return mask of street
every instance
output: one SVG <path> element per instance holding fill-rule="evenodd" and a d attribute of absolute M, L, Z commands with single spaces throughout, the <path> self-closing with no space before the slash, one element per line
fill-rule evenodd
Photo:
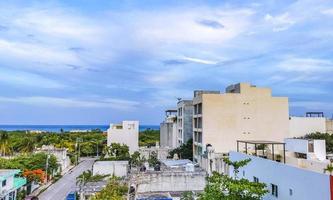
<path fill-rule="evenodd" d="M 73 172 L 70 172 L 66 173 L 63 177 L 54 184 L 52 185 L 46 190 L 38 196 L 40 200 L 64 200 L 69 192 L 74 191 L 76 187 L 76 177 L 77 177 L 84 171 L 88 170 L 92 170 L 92 166 L 94 162 L 95 158 L 84 158 L 80 164 L 71 170 Z"/>

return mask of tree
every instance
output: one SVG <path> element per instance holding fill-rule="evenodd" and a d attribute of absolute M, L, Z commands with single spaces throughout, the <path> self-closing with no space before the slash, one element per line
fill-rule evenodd
<path fill-rule="evenodd" d="M 154 167 L 158 164 L 159 164 L 158 158 L 157 157 L 157 153 L 154 151 L 153 150 L 149 156 L 148 161 L 150 167 Z"/>
<path fill-rule="evenodd" d="M 93 175 L 92 174 L 91 170 L 86 170 L 88 171 L 85 171 L 75 179 L 77 180 L 76 184 L 79 185 L 85 185 L 88 181 L 89 183 L 89 181 Z"/>
<path fill-rule="evenodd" d="M 45 172 L 41 169 L 38 169 L 34 170 L 26 170 L 23 172 L 23 176 L 27 178 L 28 182 L 44 183 L 46 176 Z"/>
<path fill-rule="evenodd" d="M 228 200 L 260 200 L 268 192 L 266 189 L 266 185 L 262 183 L 252 182 L 244 178 L 240 179 L 236 178 L 239 171 L 239 168 L 244 166 L 251 161 L 248 159 L 240 161 L 233 162 L 228 159 L 225 159 L 225 162 L 232 166 L 234 170 L 234 178 L 230 177 L 226 175 L 222 175 L 216 172 L 213 172 L 212 176 L 207 178 L 207 184 L 205 188 L 203 193 L 199 197 L 200 200 L 219 200 L 223 199 Z"/>
<path fill-rule="evenodd" d="M 329 164 L 328 164 L 324 170 L 324 173 L 329 172 L 331 176 L 333 172 L 333 164 L 331 163 Z"/>
<path fill-rule="evenodd" d="M 20 152 L 25 153 L 30 153 L 34 151 L 36 145 L 36 141 L 35 137 L 28 137 L 24 139 L 19 148 Z"/>
<path fill-rule="evenodd" d="M 169 157 L 173 158 L 174 156 L 174 154 L 176 154 L 182 159 L 186 159 L 193 160 L 193 139 L 191 139 L 186 142 L 188 143 L 183 144 L 179 147 L 171 151 L 170 150 Z"/>
<path fill-rule="evenodd" d="M 144 160 L 145 159 L 142 159 L 139 152 L 137 151 L 135 151 L 131 156 L 130 161 L 130 165 L 133 166 L 139 166 L 143 164 Z"/>
<path fill-rule="evenodd" d="M 12 153 L 9 143 L 9 136 L 7 132 L 3 131 L 1 131 L 0 134 L 0 155 L 3 156 L 10 155 Z"/>
<path fill-rule="evenodd" d="M 182 193 L 182 195 L 180 199 L 181 200 L 195 200 L 194 195 L 191 191 L 187 191 L 187 192 Z"/>
<path fill-rule="evenodd" d="M 92 196 L 92 200 L 106 200 L 110 199 L 115 200 L 122 200 L 126 199 L 126 195 L 128 190 L 128 186 L 117 178 L 115 177 L 111 177 L 113 178 L 110 178 L 106 187 L 99 192 L 93 197 Z"/>
<path fill-rule="evenodd" d="M 105 147 L 103 150 L 103 154 L 101 160 L 130 160 L 130 158 L 129 147 L 126 145 L 122 145 L 118 143 L 113 143 L 109 146 L 105 146 Z"/>

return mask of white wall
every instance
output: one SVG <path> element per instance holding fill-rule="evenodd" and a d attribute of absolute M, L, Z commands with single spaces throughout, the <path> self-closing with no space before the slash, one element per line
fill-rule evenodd
<path fill-rule="evenodd" d="M 301 137 L 311 133 L 318 132 L 325 133 L 326 131 L 326 118 L 320 117 L 290 117 L 289 122 L 289 137 Z"/>
<path fill-rule="evenodd" d="M 265 159 L 236 152 L 230 152 L 230 159 L 233 161 L 237 161 L 246 159 L 251 157 L 251 162 L 246 166 L 240 169 L 239 178 L 243 177 L 243 170 L 245 174 L 244 178 L 253 181 L 253 176 L 259 178 L 259 182 L 265 182 L 269 190 L 271 189 L 271 183 L 272 183 L 278 186 L 278 198 L 273 197 L 270 192 L 264 198 L 264 200 L 278 199 L 285 200 L 330 200 L 330 179 L 329 175 L 324 174 L 298 168 L 281 163 Z M 289 193 L 289 189 L 292 189 L 292 197 Z M 230 169 L 230 175 L 232 175 L 232 169 Z"/>
<path fill-rule="evenodd" d="M 109 146 L 113 143 L 118 143 L 127 145 L 129 148 L 130 153 L 132 153 L 138 150 L 139 148 L 139 144 L 138 146 L 139 141 L 138 137 L 139 131 L 139 122 L 137 121 L 123 121 L 123 123 L 118 125 L 115 125 L 111 124 L 109 129 L 107 131 L 108 135 L 107 144 Z M 120 126 L 122 126 L 122 128 L 116 128 Z"/>
<path fill-rule="evenodd" d="M 326 145 L 325 140 L 313 140 L 314 144 L 314 153 L 316 157 L 320 160 L 326 160 Z"/>
<path fill-rule="evenodd" d="M 159 172 L 149 172 L 137 174 L 138 178 L 136 178 L 138 184 L 137 191 L 138 193 L 149 192 L 171 192 L 182 191 L 180 192 L 187 191 L 201 191 L 204 189 L 206 182 L 205 178 L 207 173 L 203 172 L 176 172 L 168 171 L 170 172 L 163 171 Z"/>
<path fill-rule="evenodd" d="M 96 174 L 103 175 L 114 175 L 120 177 L 122 177 L 127 176 L 128 168 L 128 161 L 96 161 L 93 166 L 93 175 L 98 175 Z"/>

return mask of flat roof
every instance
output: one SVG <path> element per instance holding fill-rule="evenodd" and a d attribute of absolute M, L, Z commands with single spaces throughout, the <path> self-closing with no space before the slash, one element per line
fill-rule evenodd
<path fill-rule="evenodd" d="M 166 159 L 168 160 L 160 160 L 160 162 L 169 167 L 174 166 L 181 166 L 185 165 L 189 163 L 191 163 L 193 162 L 188 159 L 184 159 L 178 160 Z"/>
<path fill-rule="evenodd" d="M 237 142 L 245 143 L 254 144 L 286 144 L 283 142 L 274 141 L 262 140 L 237 140 Z"/>

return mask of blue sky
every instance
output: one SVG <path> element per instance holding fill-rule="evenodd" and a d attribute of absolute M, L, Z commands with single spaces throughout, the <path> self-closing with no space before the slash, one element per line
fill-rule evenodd
<path fill-rule="evenodd" d="M 174 107 L 178 97 L 191 98 L 194 89 L 206 89 L 223 90 L 227 85 L 239 82 L 248 82 L 260 86 L 271 87 L 275 96 L 288 96 L 290 101 L 290 114 L 301 115 L 307 111 L 324 111 L 327 116 L 331 116 L 333 112 L 333 2 L 317 0 L 289 1 L 276 0 L 254 1 L 147 1 L 102 1 L 79 0 L 67 1 L 0 1 L 0 124 L 106 124 L 127 119 L 139 119 L 142 124 L 158 124 L 163 118 L 165 109 Z"/>

